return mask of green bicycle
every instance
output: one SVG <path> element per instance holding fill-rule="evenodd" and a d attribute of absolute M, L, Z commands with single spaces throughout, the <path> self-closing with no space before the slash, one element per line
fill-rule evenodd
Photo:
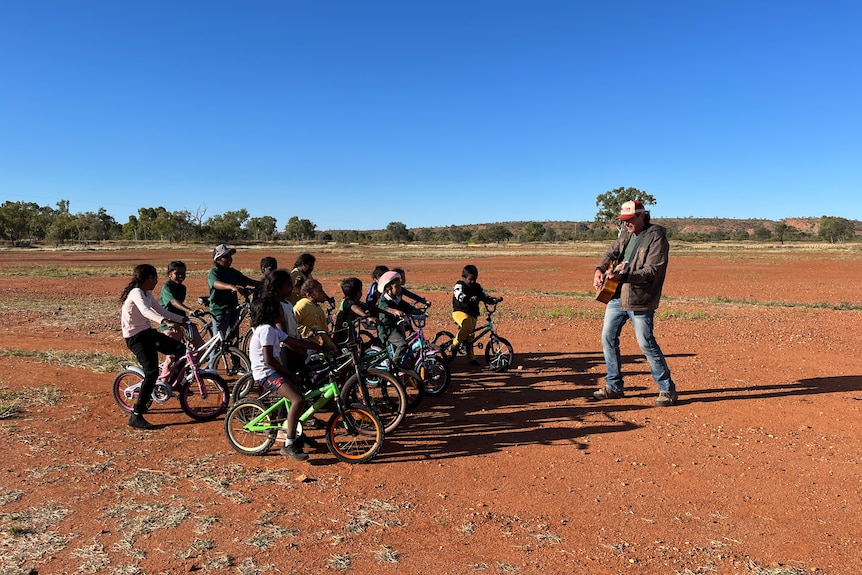
<path fill-rule="evenodd" d="M 340 461 L 351 463 L 365 463 L 374 458 L 381 449 L 385 435 L 384 425 L 376 412 L 360 403 L 344 404 L 336 377 L 329 377 L 323 385 L 304 394 L 304 398 L 309 405 L 308 409 L 300 416 L 297 434 L 302 433 L 302 424 L 334 399 L 336 408 L 325 427 L 327 448 Z M 257 457 L 267 452 L 275 442 L 279 431 L 285 422 L 290 403 L 285 397 L 272 402 L 273 396 L 268 392 L 257 398 L 245 397 L 232 406 L 225 419 L 224 426 L 226 437 L 233 448 L 240 453 Z"/>
<path fill-rule="evenodd" d="M 485 303 L 486 317 L 486 324 L 474 328 L 465 344 L 471 346 L 485 350 L 485 358 L 489 369 L 496 372 L 504 372 L 508 370 L 514 361 L 514 350 L 509 341 L 497 334 L 494 326 L 493 317 L 497 305 L 504 298 L 496 298 L 495 304 Z M 451 353 L 454 334 L 448 331 L 440 331 L 434 336 L 433 343 L 438 346 L 440 350 L 451 362 L 454 358 Z M 487 334 L 489 334 L 489 341 L 484 345 L 479 340 Z M 463 346 L 458 353 L 464 353 Z"/>

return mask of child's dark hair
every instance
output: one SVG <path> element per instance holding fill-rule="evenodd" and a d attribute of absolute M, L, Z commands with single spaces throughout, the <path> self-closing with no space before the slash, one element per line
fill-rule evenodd
<path fill-rule="evenodd" d="M 276 258 L 269 256 L 262 258 L 260 262 L 260 269 L 261 273 L 266 273 L 267 269 L 270 272 L 278 268 L 278 264 Z"/>
<path fill-rule="evenodd" d="M 360 279 L 354 277 L 350 277 L 342 280 L 341 284 L 340 284 L 343 295 L 349 299 L 354 300 L 361 294 L 362 288 L 362 283 Z"/>
<path fill-rule="evenodd" d="M 300 254 L 294 264 L 294 267 L 297 268 L 303 265 L 309 265 L 313 266 L 315 264 L 316 260 L 315 256 L 309 253 Z"/>
<path fill-rule="evenodd" d="M 120 302 L 124 303 L 130 292 L 134 289 L 140 287 L 141 283 L 150 278 L 158 275 L 155 267 L 150 264 L 139 264 L 134 268 L 132 280 L 129 283 L 125 288 L 120 297 Z"/>
<path fill-rule="evenodd" d="M 322 287 L 322 284 L 318 281 L 314 279 L 309 279 L 304 282 L 301 287 L 300 294 L 302 297 L 306 297 L 317 287 Z"/>
<path fill-rule="evenodd" d="M 473 275 L 474 277 L 478 277 L 478 270 L 476 266 L 471 264 L 469 264 L 463 267 L 462 274 L 462 278 L 465 278 L 469 275 Z"/>
<path fill-rule="evenodd" d="M 252 327 L 256 327 L 260 325 L 274 325 L 279 316 L 281 308 L 281 303 L 277 298 L 270 296 L 262 296 L 254 299 L 251 305 L 249 316 L 250 323 Z"/>
<path fill-rule="evenodd" d="M 389 271 L 388 267 L 384 265 L 379 265 L 374 268 L 371 274 L 372 278 L 376 281 L 385 273 Z"/>
<path fill-rule="evenodd" d="M 187 268 L 186 264 L 182 261 L 178 260 L 174 260 L 169 262 L 167 270 L 167 275 L 169 275 L 174 271 L 181 268 L 186 269 Z"/>
<path fill-rule="evenodd" d="M 289 284 L 291 281 L 290 274 L 287 270 L 281 269 L 276 269 L 269 273 L 264 280 L 261 289 L 261 296 L 277 298 L 277 294 L 285 284 Z"/>

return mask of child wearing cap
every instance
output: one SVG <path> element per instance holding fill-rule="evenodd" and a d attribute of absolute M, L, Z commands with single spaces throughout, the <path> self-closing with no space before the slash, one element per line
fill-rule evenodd
<path fill-rule="evenodd" d="M 260 286 L 261 282 L 248 277 L 238 270 L 232 267 L 232 258 L 236 250 L 220 243 L 213 251 L 213 260 L 214 264 L 208 275 L 208 284 L 210 291 L 210 311 L 213 317 L 213 327 L 225 336 L 239 316 L 239 303 L 238 294 L 247 295 L 248 290 L 244 289 L 249 286 L 255 287 Z"/>

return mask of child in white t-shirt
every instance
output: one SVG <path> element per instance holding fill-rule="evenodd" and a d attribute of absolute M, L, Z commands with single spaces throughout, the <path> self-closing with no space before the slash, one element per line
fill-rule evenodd
<path fill-rule="evenodd" d="M 253 331 L 249 347 L 249 355 L 254 379 L 263 390 L 274 392 L 288 399 L 290 403 L 285 430 L 287 435 L 281 454 L 296 460 L 305 460 L 309 457 L 302 449 L 301 438 L 296 436 L 298 420 L 305 408 L 305 401 L 294 382 L 296 377 L 279 361 L 279 350 L 282 342 L 289 335 L 275 325 L 281 314 L 281 304 L 276 297 L 263 296 L 255 299 L 251 306 L 250 319 Z"/>

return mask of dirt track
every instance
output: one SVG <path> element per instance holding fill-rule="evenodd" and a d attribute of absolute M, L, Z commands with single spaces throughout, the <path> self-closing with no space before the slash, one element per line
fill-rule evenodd
<path fill-rule="evenodd" d="M 224 438 L 221 421 L 193 425 L 173 400 L 157 409 L 150 419 L 167 427 L 147 434 L 129 429 L 109 393 L 113 375 L 2 354 L 0 392 L 62 387 L 61 404 L 28 408 L 16 418 L 0 420 L 4 451 L 0 497 L 0 572 L 76 573 L 92 563 L 107 573 L 182 573 L 198 569 L 228 573 L 321 573 L 349 566 L 350 573 L 750 573 L 756 566 L 835 574 L 862 573 L 860 554 L 862 363 L 858 333 L 862 256 L 853 251 L 772 250 L 682 255 L 674 248 L 657 333 L 680 391 L 680 405 L 665 410 L 654 407 L 656 389 L 629 327 L 622 334 L 628 396 L 623 400 L 596 404 L 587 399 L 602 382 L 601 305 L 592 300 L 590 283 L 597 256 L 469 254 L 487 290 L 505 296 L 498 329 L 516 347 L 516 368 L 506 375 L 468 369 L 462 360 L 453 366 L 455 382 L 446 396 L 427 399 L 388 440 L 380 456 L 368 466 L 340 464 L 323 448 L 302 465 L 273 454 L 255 459 L 233 453 Z M 175 256 L 190 264 L 189 294 L 204 294 L 207 252 L 5 252 L 0 255 L 0 350 L 86 350 L 126 354 L 118 328 L 116 300 L 134 263 L 151 262 L 161 269 Z M 406 268 L 409 285 L 435 302 L 427 331 L 449 328 L 450 290 L 466 259 L 431 256 L 395 260 L 374 250 L 319 254 L 316 275 L 333 295 L 342 276 L 356 275 L 366 282 L 376 262 Z M 283 265 L 293 263 L 296 251 L 241 251 L 234 264 L 251 274 L 262 255 L 275 255 Z M 34 559 L 14 560 L 24 549 L 38 550 Z"/>

